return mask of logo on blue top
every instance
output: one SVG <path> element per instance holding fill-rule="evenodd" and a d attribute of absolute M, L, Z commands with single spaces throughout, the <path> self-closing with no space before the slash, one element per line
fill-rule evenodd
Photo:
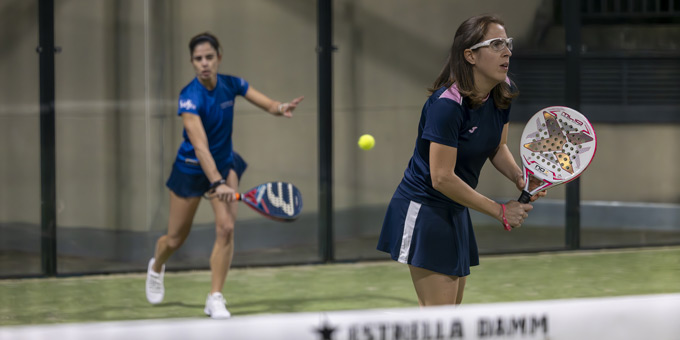
<path fill-rule="evenodd" d="M 233 106 L 234 102 L 233 100 L 228 100 L 230 101 L 222 102 L 220 105 L 221 109 L 225 109 L 231 106 Z"/>
<path fill-rule="evenodd" d="M 180 109 L 191 110 L 196 110 L 196 105 L 194 105 L 190 99 L 188 99 L 185 101 L 179 100 L 179 107 Z"/>

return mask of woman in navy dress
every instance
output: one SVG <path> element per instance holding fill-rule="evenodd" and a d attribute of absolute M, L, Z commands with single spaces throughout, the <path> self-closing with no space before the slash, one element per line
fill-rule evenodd
<path fill-rule="evenodd" d="M 183 243 L 189 234 L 194 216 L 204 193 L 210 191 L 214 197 L 210 202 L 215 216 L 216 236 L 210 260 L 212 280 L 204 312 L 212 318 L 229 318 L 230 314 L 225 306 L 226 302 L 221 292 L 233 258 L 234 242 L 234 226 L 237 210 L 237 204 L 234 199 L 240 178 L 247 166 L 245 162 L 233 149 L 232 140 L 235 97 L 242 96 L 254 105 L 275 116 L 292 117 L 292 113 L 304 97 L 297 98 L 285 103 L 272 100 L 249 85 L 244 79 L 217 73 L 222 57 L 220 45 L 216 37 L 209 33 L 202 33 L 192 38 L 189 44 L 191 60 L 196 76 L 180 93 L 177 112 L 182 118 L 184 128 L 183 139 L 166 186 L 170 189 L 170 214 L 167 234 L 160 237 L 157 242 L 154 257 L 149 261 L 147 274 L 146 289 L 147 300 L 154 305 L 162 302 L 164 295 L 163 279 L 166 261 Z"/>
<path fill-rule="evenodd" d="M 503 21 L 493 16 L 477 16 L 464 21 L 456 32 L 446 65 L 430 90 L 431 94 L 422 110 L 414 152 L 402 179 L 388 207 L 377 249 L 389 253 L 394 260 L 408 264 L 420 305 L 460 304 L 470 266 L 479 265 L 478 251 L 468 209 L 473 209 L 498 219 L 501 230 L 503 226 L 520 227 L 533 205 L 512 201 L 502 204 L 495 202 L 475 190 L 482 167 L 488 158 L 498 171 L 522 190 L 524 186 L 523 176 L 507 145 L 508 123 L 511 100 L 519 94 L 507 75 L 513 40 L 507 37 Z M 532 197 L 532 201 L 546 194 L 542 192 Z"/>

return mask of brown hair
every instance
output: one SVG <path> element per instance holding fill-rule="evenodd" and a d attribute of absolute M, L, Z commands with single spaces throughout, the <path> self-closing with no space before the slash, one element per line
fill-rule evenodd
<path fill-rule="evenodd" d="M 462 97 L 469 97 L 472 107 L 479 107 L 483 102 L 484 98 L 476 98 L 474 95 L 474 83 L 473 66 L 464 59 L 464 51 L 475 44 L 482 41 L 487 31 L 488 27 L 492 24 L 498 24 L 504 26 L 504 22 L 500 18 L 490 15 L 482 15 L 467 19 L 458 27 L 445 65 L 433 85 L 428 91 L 432 94 L 438 89 L 443 86 L 450 87 L 455 82 Z M 513 98 L 519 94 L 514 83 L 510 81 L 511 85 L 505 82 L 501 82 L 491 90 L 495 105 L 499 108 L 504 109 L 508 108 Z"/>

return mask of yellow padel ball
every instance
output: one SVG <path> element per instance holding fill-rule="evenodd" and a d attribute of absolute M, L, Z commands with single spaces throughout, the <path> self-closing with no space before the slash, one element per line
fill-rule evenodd
<path fill-rule="evenodd" d="M 372 149 L 375 145 L 375 140 L 373 136 L 369 134 L 364 134 L 359 138 L 358 143 L 359 147 L 364 150 L 368 150 Z"/>

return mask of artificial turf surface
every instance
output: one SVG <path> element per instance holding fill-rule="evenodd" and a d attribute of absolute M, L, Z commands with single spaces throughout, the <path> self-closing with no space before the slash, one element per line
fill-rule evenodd
<path fill-rule="evenodd" d="M 481 256 L 481 266 L 473 267 L 466 286 L 463 304 L 650 294 L 680 292 L 680 247 L 548 253 L 520 255 Z M 210 273 L 206 271 L 167 272 L 165 278 L 166 295 L 163 303 L 153 306 L 146 301 L 144 291 L 145 277 L 143 273 L 44 279 L 0 280 L 0 326 L 15 325 L 189 317 L 204 317 L 203 310 L 205 299 L 210 286 Z M 230 271 L 224 291 L 228 308 L 234 317 L 256 314 L 325 311 L 418 306 L 407 266 L 392 261 L 343 264 L 246 268 L 235 268 Z"/>

